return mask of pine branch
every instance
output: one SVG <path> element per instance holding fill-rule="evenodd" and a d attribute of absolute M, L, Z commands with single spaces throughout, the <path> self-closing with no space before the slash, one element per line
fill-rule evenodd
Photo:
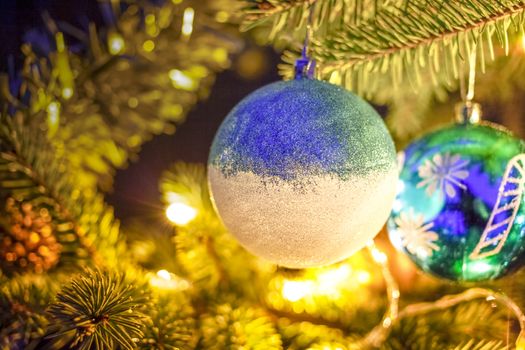
<path fill-rule="evenodd" d="M 276 322 L 277 329 L 282 338 L 283 344 L 283 348 L 291 350 L 322 349 L 325 347 L 331 349 L 340 347 L 342 349 L 349 349 L 345 346 L 351 346 L 351 339 L 345 336 L 345 335 L 341 329 L 328 327 L 322 325 L 318 325 L 307 322 L 292 322 L 286 318 L 279 318 Z"/>
<path fill-rule="evenodd" d="M 116 263 L 116 257 L 122 246 L 119 240 L 118 222 L 114 219 L 112 210 L 105 205 L 101 195 L 74 187 L 76 177 L 71 177 L 68 173 L 68 163 L 63 159 L 56 158 L 53 153 L 53 148 L 47 143 L 46 138 L 38 128 L 24 122 L 23 114 L 19 113 L 13 117 L 3 115 L 0 130 L 0 196 L 4 218 L 17 218 L 17 213 L 6 207 L 10 201 L 19 201 L 24 211 L 26 207 L 33 211 L 25 214 L 42 221 L 43 214 L 50 217 L 49 224 L 42 233 L 43 238 L 53 235 L 61 246 L 53 253 L 60 255 L 56 259 L 62 267 L 79 266 L 86 258 L 96 264 L 109 265 Z M 19 270 L 10 261 L 19 261 L 22 268 L 31 260 L 31 255 L 23 257 L 19 249 L 11 253 L 8 249 L 2 259 L 6 274 L 10 269 Z M 19 240 L 23 238 L 18 228 L 14 234 L 15 222 L 11 221 L 3 225 L 4 229 L 1 233 L 4 239 Z M 28 239 L 35 228 L 27 227 Z"/>
<path fill-rule="evenodd" d="M 257 27 L 268 27 L 261 39 L 265 42 L 276 42 L 282 40 L 290 41 L 294 40 L 303 41 L 310 12 L 313 6 L 311 27 L 315 37 L 322 37 L 346 25 L 359 23 L 373 17 L 375 13 L 385 6 L 391 6 L 395 3 L 400 3 L 400 0 L 296 0 L 249 0 L 244 10 L 244 20 L 240 28 L 242 32 Z"/>
<path fill-rule="evenodd" d="M 495 2 L 488 0 L 472 0 L 459 2 L 422 0 L 409 2 L 402 8 L 388 9 L 378 12 L 374 20 L 355 26 L 348 26 L 338 32 L 332 33 L 324 40 L 317 40 L 312 48 L 313 56 L 322 62 L 321 75 L 325 78 L 338 78 L 346 87 L 369 95 L 387 85 L 399 86 L 403 83 L 411 83 L 414 87 L 428 81 L 422 79 L 422 70 L 429 71 L 432 82 L 436 85 L 443 85 L 458 77 L 459 67 L 472 50 L 478 50 L 483 65 L 487 52 L 493 58 L 493 36 L 495 35 L 508 53 L 509 41 L 508 34 L 511 26 L 517 31 L 521 30 L 525 17 L 525 3 L 521 0 L 507 0 Z"/>
<path fill-rule="evenodd" d="M 270 319 L 259 309 L 244 307 L 233 308 L 231 304 L 224 304 L 216 307 L 213 312 L 202 316 L 201 320 L 202 348 L 211 350 L 234 349 L 239 349 L 244 348 L 258 350 L 278 350 L 282 349 L 281 339 Z"/>
<path fill-rule="evenodd" d="M 198 341 L 197 326 L 194 311 L 188 298 L 178 293 L 172 293 L 162 295 L 154 301 L 155 306 L 148 311 L 149 318 L 145 321 L 144 336 L 140 343 L 139 348 L 145 350 L 194 350 Z"/>
<path fill-rule="evenodd" d="M 57 299 L 48 309 L 51 318 L 47 338 L 56 343 L 66 343 L 68 347 L 80 350 L 123 349 L 127 350 L 136 348 L 136 343 L 143 335 L 142 330 L 145 316 L 142 312 L 146 305 L 147 299 L 142 288 L 138 288 L 132 284 L 122 275 L 96 270 L 98 271 L 87 271 L 82 275 L 75 278 L 57 295 Z"/>
<path fill-rule="evenodd" d="M 256 298 L 258 291 L 254 284 L 258 271 L 255 267 L 254 258 L 244 250 L 228 232 L 216 214 L 210 201 L 206 172 L 203 165 L 177 163 L 163 174 L 160 180 L 160 187 L 164 201 L 168 204 L 174 202 L 183 203 L 197 209 L 198 215 L 190 224 L 177 227 L 174 239 L 177 250 L 177 260 L 183 268 L 188 276 L 205 294 L 218 292 L 217 288 L 228 289 L 234 289 L 245 297 Z M 253 284 L 245 284 L 249 280 Z M 238 266 L 243 266 L 242 270 Z"/>
<path fill-rule="evenodd" d="M 162 199 L 165 204 L 181 201 L 197 209 L 202 214 L 213 213 L 213 208 L 210 200 L 210 196 L 207 185 L 207 177 L 205 167 L 200 164 L 191 164 L 180 162 L 176 162 L 169 169 L 162 174 L 159 183 L 159 189 L 162 195 Z"/>
<path fill-rule="evenodd" d="M 215 74 L 229 67 L 230 63 L 229 55 L 239 50 L 240 46 L 233 35 L 207 30 L 211 26 L 219 27 L 214 18 L 219 9 L 217 1 L 208 1 L 192 4 L 198 14 L 195 18 L 191 40 L 181 39 L 181 19 L 185 4 L 178 4 L 168 1 L 163 6 L 141 5 L 150 19 L 146 27 L 137 17 L 138 6 L 131 6 L 120 16 L 115 27 L 120 29 L 116 36 L 123 42 L 121 52 L 115 53 L 110 51 L 111 42 L 102 41 L 111 33 L 98 34 L 93 25 L 89 34 L 89 53 L 82 56 L 69 52 L 51 52 L 47 58 L 38 57 L 28 45 L 23 48 L 26 59 L 23 71 L 23 82 L 20 96 L 30 96 L 28 108 L 32 113 L 45 112 L 51 106 L 59 111 L 52 116 L 49 112 L 43 121 L 47 127 L 50 139 L 59 156 L 68 159 L 72 171 L 83 172 L 81 179 L 84 186 L 97 185 L 104 190 L 110 190 L 116 168 L 121 168 L 136 157 L 141 145 L 155 135 L 175 133 L 175 124 L 181 123 L 193 105 L 208 95 L 215 79 Z M 71 86 L 64 86 L 60 78 L 64 75 L 71 76 Z M 65 90 L 74 95 L 67 98 L 62 96 Z M 62 33 L 52 33 L 56 36 Z"/>
<path fill-rule="evenodd" d="M 448 348 L 451 344 L 480 343 L 489 342 L 499 349 L 505 340 L 508 324 L 507 316 L 504 310 L 495 309 L 486 303 L 472 302 L 441 312 L 435 312 L 401 320 L 398 325 L 394 327 L 393 331 L 386 343 L 386 349 L 439 349 Z"/>
<path fill-rule="evenodd" d="M 47 323 L 44 311 L 46 306 L 58 288 L 58 280 L 55 275 L 51 278 L 38 275 L 28 275 L 12 280 L 8 280 L 0 279 L 0 349 L 4 350 L 21 349 L 29 348 L 29 344 L 37 342 L 44 334 Z"/>

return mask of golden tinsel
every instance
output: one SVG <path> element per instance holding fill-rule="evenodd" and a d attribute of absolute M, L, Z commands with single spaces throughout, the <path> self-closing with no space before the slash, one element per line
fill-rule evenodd
<path fill-rule="evenodd" d="M 13 198 L 8 198 L 6 202 L 4 224 L 0 229 L 0 266 L 7 271 L 33 271 L 39 273 L 45 272 L 57 264 L 60 256 L 61 246 L 57 241 L 54 235 L 54 229 L 51 215 L 46 208 L 34 208 L 31 203 L 17 201 Z"/>

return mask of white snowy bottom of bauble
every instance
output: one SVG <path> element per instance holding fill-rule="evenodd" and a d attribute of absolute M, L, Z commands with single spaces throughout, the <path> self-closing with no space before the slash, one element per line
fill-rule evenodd
<path fill-rule="evenodd" d="M 354 176 L 344 180 L 332 175 L 310 177 L 307 181 L 300 181 L 309 185 L 301 187 L 279 178 L 265 179 L 252 173 L 244 172 L 226 176 L 214 167 L 210 165 L 208 176 L 214 204 L 225 225 L 229 230 L 247 250 L 260 257 L 282 266 L 293 268 L 303 268 L 327 265 L 343 260 L 362 248 L 378 233 L 388 218 L 395 195 L 398 176 L 397 170 L 372 172 L 366 175 Z"/>

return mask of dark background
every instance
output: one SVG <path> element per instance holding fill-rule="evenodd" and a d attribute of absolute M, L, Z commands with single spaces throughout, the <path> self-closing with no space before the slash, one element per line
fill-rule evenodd
<path fill-rule="evenodd" d="M 249 93 L 261 86 L 279 79 L 275 68 L 279 60 L 278 55 L 270 49 L 263 49 L 262 53 L 268 62 L 266 70 L 256 79 L 248 80 L 241 77 L 232 69 L 219 74 L 208 99 L 196 105 L 187 117 L 186 121 L 179 127 L 174 135 L 161 135 L 144 144 L 138 160 L 125 169 L 118 171 L 115 180 L 114 191 L 107 196 L 107 201 L 115 207 L 117 217 L 124 221 L 145 216 L 150 217 L 163 212 L 159 196 L 158 181 L 161 173 L 176 161 L 205 163 L 214 134 L 221 122 L 233 106 Z M 104 24 L 97 0 L 0 0 L 0 70 L 4 71 L 8 70 L 15 71 L 20 65 L 22 58 L 20 47 L 28 31 L 39 27 L 45 30 L 41 15 L 46 10 L 54 20 L 68 22 L 80 28 L 86 28 L 90 20 L 102 26 Z"/>

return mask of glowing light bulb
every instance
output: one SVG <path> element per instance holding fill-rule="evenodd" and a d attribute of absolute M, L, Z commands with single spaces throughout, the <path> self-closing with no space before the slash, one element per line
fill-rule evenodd
<path fill-rule="evenodd" d="M 169 71 L 169 76 L 172 82 L 174 87 L 177 88 L 189 91 L 193 91 L 197 88 L 197 84 L 195 80 L 194 80 L 188 75 L 184 72 L 176 69 L 173 69 Z"/>
<path fill-rule="evenodd" d="M 376 248 L 374 246 L 371 251 L 373 259 L 377 262 L 381 264 L 382 264 L 386 263 L 387 259 L 387 258 L 386 254 L 385 254 Z"/>
<path fill-rule="evenodd" d="M 371 280 L 371 276 L 369 272 L 362 270 L 356 272 L 356 277 L 357 281 L 361 284 L 368 284 L 370 281 Z"/>
<path fill-rule="evenodd" d="M 190 222 L 197 216 L 198 212 L 196 209 L 186 204 L 176 202 L 178 203 L 173 203 L 168 206 L 166 210 L 166 215 L 169 220 L 177 225 L 182 226 L 186 225 Z"/>
<path fill-rule="evenodd" d="M 486 262 L 482 261 L 475 261 L 477 262 L 473 262 L 469 263 L 468 268 L 470 271 L 478 273 L 485 273 L 490 271 L 493 270 L 493 266 L 490 264 Z"/>
<path fill-rule="evenodd" d="M 306 281 L 290 281 L 286 280 L 283 285 L 282 292 L 283 297 L 289 301 L 294 302 L 299 300 L 308 295 L 312 293 L 312 282 Z"/>
<path fill-rule="evenodd" d="M 184 10 L 183 18 L 182 31 L 182 35 L 185 37 L 189 37 L 191 34 L 193 30 L 193 26 L 194 16 L 195 13 L 193 8 L 189 7 Z"/>
<path fill-rule="evenodd" d="M 64 99 L 68 99 L 72 97 L 73 93 L 73 89 L 69 87 L 66 87 L 62 89 L 62 96 Z"/>
<path fill-rule="evenodd" d="M 168 281 L 172 280 L 171 279 L 171 275 L 170 272 L 164 269 L 157 271 L 157 276 L 162 279 Z"/>
<path fill-rule="evenodd" d="M 119 33 L 115 32 L 110 32 L 108 36 L 108 47 L 109 51 L 112 55 L 116 55 L 120 53 L 124 50 L 125 46 L 125 43 L 123 38 Z"/>
<path fill-rule="evenodd" d="M 186 280 L 181 278 L 165 269 L 161 269 L 154 274 L 149 272 L 147 275 L 149 278 L 149 284 L 153 287 L 160 291 L 165 291 L 167 292 L 177 290 L 183 290 L 187 289 L 191 287 L 190 283 Z"/>
<path fill-rule="evenodd" d="M 317 285 L 316 292 L 319 294 L 335 296 L 338 296 L 339 292 L 338 290 L 339 286 L 347 280 L 350 276 L 352 271 L 350 266 L 345 264 L 340 266 L 337 268 L 328 270 L 321 273 L 317 276 Z"/>
<path fill-rule="evenodd" d="M 54 135 L 58 129 L 59 124 L 60 120 L 60 103 L 55 101 L 49 103 L 46 109 L 47 115 L 48 132 L 50 136 Z"/>

